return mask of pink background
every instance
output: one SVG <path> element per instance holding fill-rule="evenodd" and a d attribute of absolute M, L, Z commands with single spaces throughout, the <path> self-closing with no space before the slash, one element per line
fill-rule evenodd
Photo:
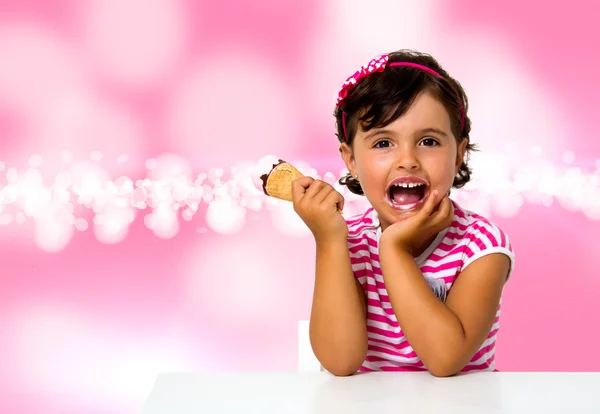
<path fill-rule="evenodd" d="M 333 181 L 343 168 L 333 131 L 333 97 L 343 80 L 376 54 L 404 47 L 430 52 L 464 85 L 470 98 L 473 135 L 482 151 L 472 158 L 477 180 L 454 196 L 465 206 L 488 216 L 510 234 L 517 253 L 516 270 L 505 292 L 497 365 L 502 371 L 598 371 L 600 338 L 596 331 L 600 284 L 600 142 L 597 138 L 597 109 L 600 105 L 597 6 L 589 0 L 573 0 L 568 5 L 510 0 L 488 6 L 477 0 L 435 0 L 377 1 L 339 0 L 291 2 L 272 1 L 85 0 L 0 1 L 0 412 L 128 413 L 138 411 L 159 371 L 296 370 L 296 321 L 309 318 L 314 266 L 312 239 L 286 203 L 266 200 L 251 182 L 272 155 L 298 163 L 305 172 Z M 365 205 L 348 195 L 347 215 Z"/>

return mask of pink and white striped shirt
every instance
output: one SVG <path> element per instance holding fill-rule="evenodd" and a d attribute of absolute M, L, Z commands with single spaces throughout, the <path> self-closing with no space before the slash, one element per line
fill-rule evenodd
<path fill-rule="evenodd" d="M 377 214 L 371 207 L 363 214 L 347 219 L 349 230 L 348 243 L 353 271 L 355 276 L 367 294 L 367 314 L 368 352 L 360 371 L 406 371 L 427 370 L 406 339 L 392 309 L 384 283 L 379 261 L 378 246 L 381 230 Z M 492 253 L 502 253 L 508 256 L 511 262 L 510 272 L 512 272 L 514 260 L 514 253 L 508 237 L 504 232 L 487 219 L 460 207 L 457 203 L 453 202 L 455 210 L 454 219 L 449 227 L 440 233 L 426 251 L 415 259 L 433 291 L 440 300 L 444 301 L 455 280 L 468 265 L 479 258 Z M 483 344 L 462 372 L 475 371 L 493 371 L 495 367 L 495 346 L 499 327 L 500 305 L 492 329 Z"/>

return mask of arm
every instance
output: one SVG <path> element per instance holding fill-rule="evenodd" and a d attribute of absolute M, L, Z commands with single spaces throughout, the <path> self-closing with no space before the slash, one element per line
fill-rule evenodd
<path fill-rule="evenodd" d="M 339 212 L 343 207 L 344 199 L 332 186 L 324 182 L 306 176 L 292 181 L 292 195 L 295 210 L 314 235 L 316 246 L 316 267 L 315 284 L 310 322 L 310 335 L 311 345 L 316 356 L 326 370 L 335 375 L 351 375 L 359 369 L 365 359 L 367 350 L 366 311 L 366 302 L 363 289 L 353 275 L 347 241 L 348 231 L 347 224 Z"/>
<path fill-rule="evenodd" d="M 464 368 L 477 351 L 489 333 L 493 324 L 510 264 L 508 256 L 501 254 L 490 254 L 475 261 L 460 274 L 449 294 L 445 304 L 440 301 L 430 289 L 412 255 L 406 251 L 391 247 L 380 252 L 382 269 L 384 280 L 394 312 L 407 339 L 430 372 L 436 376 L 449 376 L 457 373 Z"/>
<path fill-rule="evenodd" d="M 351 375 L 359 369 L 365 359 L 367 351 L 366 304 L 364 291 L 353 275 L 346 238 L 331 240 L 317 240 L 316 247 L 316 271 L 315 284 L 310 323 L 310 339 L 315 354 L 325 369 L 335 375 Z"/>

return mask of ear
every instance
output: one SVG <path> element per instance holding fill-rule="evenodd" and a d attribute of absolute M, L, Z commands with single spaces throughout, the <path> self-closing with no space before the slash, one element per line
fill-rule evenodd
<path fill-rule="evenodd" d="M 461 142 L 459 144 L 457 150 L 457 155 L 455 163 L 455 174 L 457 174 L 461 167 L 464 162 L 464 158 L 466 151 L 468 143 L 469 142 L 467 138 L 463 138 Z"/>
<path fill-rule="evenodd" d="M 356 174 L 356 167 L 352 149 L 347 143 L 341 143 L 339 151 L 340 149 L 341 156 L 346 166 L 353 178 Z"/>

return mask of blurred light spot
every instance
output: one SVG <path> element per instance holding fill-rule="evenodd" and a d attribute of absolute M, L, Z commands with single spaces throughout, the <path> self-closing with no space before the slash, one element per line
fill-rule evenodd
<path fill-rule="evenodd" d="M 500 216 L 508 218 L 513 217 L 517 215 L 524 202 L 522 195 L 509 190 L 508 191 L 497 193 L 493 198 L 492 203 L 493 211 Z"/>
<path fill-rule="evenodd" d="M 13 217 L 9 214 L 5 213 L 0 215 L 0 225 L 7 225 L 9 224 L 13 221 Z"/>
<path fill-rule="evenodd" d="M 59 205 L 54 204 L 47 207 L 40 216 L 35 218 L 35 239 L 36 243 L 42 250 L 53 253 L 63 250 L 69 243 L 73 235 L 73 227 L 71 223 L 72 217 L 70 213 L 60 208 Z"/>
<path fill-rule="evenodd" d="M 85 43 L 83 52 L 108 76 L 120 82 L 133 86 L 146 86 L 163 79 L 173 67 L 183 50 L 187 33 L 185 14 L 180 1 L 166 0 L 92 0 L 84 3 L 82 20 Z"/>
<path fill-rule="evenodd" d="M 398 43 L 410 44 L 411 48 L 422 49 L 428 49 L 437 14 L 435 10 L 438 2 L 430 0 L 407 0 L 399 2 L 394 0 L 379 0 L 376 7 L 383 12 L 374 12 L 365 13 L 364 4 L 361 0 L 335 0 L 325 4 L 331 8 L 327 11 L 336 17 L 327 22 L 335 31 L 334 40 L 342 40 L 356 50 L 373 54 L 388 52 L 398 49 Z M 378 51 L 373 52 L 373 45 L 377 45 Z M 351 71 L 346 76 L 350 75 L 355 72 Z"/>
<path fill-rule="evenodd" d="M 73 161 L 73 156 L 71 152 L 66 150 L 62 150 L 61 153 L 61 158 L 65 163 L 69 163 Z"/>
<path fill-rule="evenodd" d="M 222 50 L 221 54 L 212 56 L 211 60 L 201 62 L 183 78 L 173 94 L 166 123 L 167 136 L 172 137 L 172 145 L 178 152 L 186 154 L 199 165 L 223 165 L 256 160 L 264 154 L 266 148 L 271 153 L 283 156 L 296 151 L 302 141 L 298 135 L 299 128 L 298 105 L 292 97 L 294 92 L 287 80 L 277 71 L 278 61 L 263 61 L 257 56 L 252 55 L 249 48 L 237 50 Z M 254 104 L 260 96 L 260 104 Z"/>
<path fill-rule="evenodd" d="M 145 165 L 148 170 L 150 170 L 156 167 L 157 163 L 155 159 L 153 158 L 151 158 L 146 161 Z"/>
<path fill-rule="evenodd" d="M 15 221 L 19 224 L 23 224 L 26 220 L 26 215 L 22 212 L 18 212 L 15 216 Z"/>
<path fill-rule="evenodd" d="M 552 197 L 550 196 L 546 196 L 542 198 L 542 204 L 547 207 L 550 207 L 553 203 L 554 201 Z"/>
<path fill-rule="evenodd" d="M 127 208 L 121 208 L 110 205 L 103 210 L 101 223 L 96 223 L 94 230 L 95 235 L 100 242 L 108 244 L 114 244 L 119 243 L 124 240 L 127 235 L 129 226 L 133 222 L 135 215 L 133 211 Z"/>
<path fill-rule="evenodd" d="M 89 226 L 87 220 L 83 218 L 77 218 L 74 223 L 75 228 L 79 231 L 82 232 L 87 230 Z"/>
<path fill-rule="evenodd" d="M 567 151 L 563 153 L 562 158 L 563 162 L 564 162 L 567 164 L 571 164 L 575 160 L 575 156 L 573 152 L 571 151 Z"/>
<path fill-rule="evenodd" d="M 518 142 L 522 162 L 528 162 L 529 154 L 522 149 L 529 147 L 543 148 L 544 153 L 553 153 L 556 146 L 565 141 L 566 131 L 560 105 L 557 99 L 548 95 L 547 90 L 539 78 L 527 72 L 518 55 L 490 32 L 482 30 L 473 35 L 474 30 L 449 32 L 442 29 L 440 25 L 434 25 L 432 35 L 445 39 L 451 47 L 442 47 L 435 51 L 437 59 L 452 62 L 452 67 L 448 68 L 469 92 L 469 115 L 474 124 L 486 126 L 477 135 L 476 142 L 482 151 L 473 155 L 473 160 L 480 157 L 485 153 L 490 154 L 495 153 L 500 154 L 504 152 L 504 142 L 518 131 L 519 137 L 526 137 Z M 466 43 L 470 53 L 479 57 L 476 62 L 468 62 L 463 59 L 456 59 L 457 54 L 467 53 Z M 519 153 L 509 157 L 515 161 L 520 160 Z"/>
<path fill-rule="evenodd" d="M 76 52 L 72 49 L 70 44 L 48 25 L 43 25 L 15 18 L 12 22 L 4 20 L 0 34 L 0 93 L 4 101 L 21 110 L 27 117 L 36 117 L 39 110 L 47 106 L 55 104 L 55 100 L 69 91 L 81 89 L 83 84 L 83 72 Z"/>
<path fill-rule="evenodd" d="M 208 175 L 208 179 L 213 183 L 220 181 L 220 179 L 223 175 L 223 169 L 219 168 L 213 168 L 209 170 Z"/>
<path fill-rule="evenodd" d="M 131 205 L 139 209 L 143 209 L 144 208 L 146 204 L 146 200 L 147 196 L 146 191 L 142 188 L 137 188 L 132 192 L 131 197 Z"/>
<path fill-rule="evenodd" d="M 4 162 L 0 161 L 0 171 L 4 171 L 4 170 L 6 166 Z"/>
<path fill-rule="evenodd" d="M 158 237 L 164 239 L 169 239 L 174 237 L 179 231 L 179 222 L 175 211 L 166 204 L 161 204 L 155 208 L 152 214 L 145 216 L 144 221 L 146 226 Z"/>
<path fill-rule="evenodd" d="M 117 157 L 117 162 L 121 163 L 122 164 L 127 162 L 128 158 L 129 157 L 125 154 L 122 154 Z"/>
<path fill-rule="evenodd" d="M 92 161 L 99 162 L 102 160 L 103 156 L 103 155 L 101 152 L 97 151 L 92 151 L 90 154 L 90 158 Z"/>
<path fill-rule="evenodd" d="M 198 212 L 205 212 L 200 207 L 203 202 L 209 205 L 203 218 L 210 230 L 225 235 L 232 235 L 240 232 L 249 220 L 259 220 L 265 215 L 253 214 L 266 210 L 279 233 L 302 237 L 310 232 L 294 211 L 292 203 L 267 196 L 254 185 L 258 172 L 274 161 L 273 156 L 265 157 L 256 164 L 249 162 L 233 166 L 229 171 L 217 168 L 197 173 L 194 182 L 190 164 L 182 157 L 172 154 L 163 154 L 155 160 L 154 168 L 149 170 L 149 176 L 135 180 L 123 175 L 113 180 L 101 166 L 90 161 L 74 162 L 66 171 L 61 171 L 46 185 L 42 173 L 33 167 L 20 172 L 13 166 L 6 171 L 7 184 L 0 186 L 0 212 L 2 225 L 25 222 L 28 217 L 32 217 L 36 227 L 35 240 L 45 251 L 60 251 L 71 239 L 73 230 L 86 231 L 88 224 L 84 219 L 74 219 L 75 210 L 88 209 L 93 214 L 90 220 L 94 225 L 94 234 L 102 243 L 118 243 L 124 239 L 139 210 L 153 210 L 142 219 L 146 227 L 159 237 L 168 239 L 176 236 L 180 230 L 179 212 L 184 222 L 192 222 Z M 600 186 L 600 171 L 591 172 L 581 167 L 564 167 L 539 158 L 532 159 L 526 163 L 515 162 L 522 154 L 516 153 L 512 155 L 490 153 L 481 155 L 471 164 L 477 172 L 476 177 L 466 186 L 452 194 L 463 206 L 484 215 L 516 216 L 525 202 L 548 206 L 557 201 L 569 211 L 579 211 L 591 220 L 597 220 Z M 344 217 L 350 218 L 370 207 L 366 198 L 349 192 L 328 170 L 322 177 L 344 196 Z M 297 160 L 291 162 L 308 175 L 319 177 L 318 171 L 308 163 Z"/>
<path fill-rule="evenodd" d="M 32 168 L 38 168 L 40 167 L 42 163 L 42 159 L 41 155 L 37 154 L 33 154 L 29 159 L 29 166 Z"/>
<path fill-rule="evenodd" d="M 242 230 L 245 224 L 246 214 L 246 210 L 238 205 L 235 201 L 229 198 L 221 198 L 210 203 L 210 204 L 207 210 L 206 221 L 209 227 L 215 232 L 227 235 L 234 234 Z"/>
<path fill-rule="evenodd" d="M 260 177 L 264 174 L 269 174 L 271 171 L 274 165 L 278 164 L 279 158 L 273 155 L 266 155 L 261 158 L 257 163 L 252 171 L 252 181 L 255 187 L 259 192 L 264 193 L 263 186 L 263 182 Z"/>
<path fill-rule="evenodd" d="M 18 173 L 16 169 L 17 168 L 9 168 L 6 173 L 6 178 L 9 184 L 14 184 L 17 182 L 18 178 Z"/>
<path fill-rule="evenodd" d="M 153 180 L 166 180 L 170 181 L 178 177 L 183 176 L 191 180 L 191 168 L 189 163 L 182 157 L 172 154 L 163 154 L 156 158 L 155 163 L 151 163 L 153 167 L 148 170 L 148 177 Z"/>
<path fill-rule="evenodd" d="M 337 180 L 334 174 L 330 172 L 326 172 L 323 176 L 323 181 L 333 186 L 337 181 Z"/>
<path fill-rule="evenodd" d="M 300 237 L 310 235 L 311 232 L 302 220 L 295 212 L 293 208 L 293 204 L 288 202 L 282 202 L 278 209 L 274 209 L 271 213 L 273 224 L 281 233 L 292 236 Z"/>

